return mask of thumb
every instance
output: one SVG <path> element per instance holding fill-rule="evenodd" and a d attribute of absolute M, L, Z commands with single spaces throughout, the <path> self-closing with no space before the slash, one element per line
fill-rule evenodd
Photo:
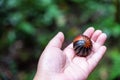
<path fill-rule="evenodd" d="M 62 44 L 64 40 L 64 36 L 62 32 L 58 32 L 58 34 L 54 37 L 53 38 L 48 44 L 47 46 L 49 47 L 53 47 L 60 48 L 62 47 Z"/>

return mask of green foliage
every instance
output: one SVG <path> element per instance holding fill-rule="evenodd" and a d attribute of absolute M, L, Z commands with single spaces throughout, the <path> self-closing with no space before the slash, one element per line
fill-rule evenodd
<path fill-rule="evenodd" d="M 9 31 L 8 34 L 7 38 L 8 42 L 8 43 L 12 44 L 15 40 L 16 39 L 16 35 L 15 31 Z"/>
<path fill-rule="evenodd" d="M 20 23 L 18 26 L 17 26 L 20 31 L 21 29 L 21 31 L 31 35 L 34 35 L 36 31 L 34 27 L 29 23 L 25 22 Z"/>
<path fill-rule="evenodd" d="M 111 59 L 113 64 L 109 67 L 111 68 L 109 72 L 110 72 L 110 75 L 109 80 L 112 80 L 120 75 L 119 65 L 120 63 L 120 57 L 119 59 L 120 53 L 119 54 L 120 51 L 117 49 L 113 49 L 110 53 L 109 51 L 109 56 Z"/>
<path fill-rule="evenodd" d="M 65 35 L 66 39 L 65 45 L 73 41 L 72 40 L 77 34 L 81 34 L 87 28 L 91 26 L 95 27 L 96 29 L 100 29 L 108 35 L 108 39 L 106 44 L 108 48 L 107 54 L 105 56 L 103 60 L 98 67 L 90 76 L 88 80 L 111 80 L 119 78 L 120 74 L 119 66 L 120 62 L 119 55 L 120 50 L 119 52 L 120 42 L 119 44 L 120 36 L 120 14 L 120 1 L 118 0 L 65 0 L 0 0 L 0 63 L 3 63 L 3 65 L 0 64 L 0 69 L 2 69 L 6 71 L 11 73 L 11 75 L 7 75 L 6 73 L 2 72 L 2 75 L 0 71 L 0 80 L 2 79 L 5 80 L 9 79 L 16 80 L 14 79 L 25 80 L 32 80 L 32 79 L 34 75 L 37 64 L 38 59 L 43 50 L 49 41 L 58 31 L 62 31 Z M 7 66 L 7 70 L 3 68 Z M 33 70 L 33 72 L 29 71 Z M 68 45 L 63 46 L 64 47 Z M 10 62 L 12 61 L 13 63 Z"/>

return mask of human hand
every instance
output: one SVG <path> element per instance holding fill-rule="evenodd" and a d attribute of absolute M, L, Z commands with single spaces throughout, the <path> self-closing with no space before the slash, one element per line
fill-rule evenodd
<path fill-rule="evenodd" d="M 36 74 L 34 78 L 34 80 L 83 80 L 87 79 L 88 76 L 91 72 L 96 66 L 104 54 L 106 50 L 106 46 L 104 46 L 104 43 L 107 37 L 105 33 L 101 33 L 103 32 L 100 30 L 96 30 L 95 32 L 93 27 L 91 27 L 87 29 L 83 34 L 87 36 L 91 39 L 93 43 L 93 47 L 91 53 L 86 57 L 82 57 L 75 55 L 75 53 L 73 49 L 73 43 L 72 43 L 69 45 L 63 50 L 61 50 L 62 45 L 64 40 L 64 36 L 62 32 L 59 32 L 48 44 L 42 54 L 39 60 L 38 66 Z"/>

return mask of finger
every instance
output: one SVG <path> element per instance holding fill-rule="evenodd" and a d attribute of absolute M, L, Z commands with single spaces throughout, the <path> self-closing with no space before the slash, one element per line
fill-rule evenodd
<path fill-rule="evenodd" d="M 97 38 L 96 43 L 97 43 L 101 45 L 103 45 L 106 40 L 107 36 L 105 33 L 103 33 Z"/>
<path fill-rule="evenodd" d="M 105 33 L 101 33 L 103 34 L 99 35 L 98 39 L 96 41 L 93 46 L 94 52 L 96 52 L 99 48 L 99 47 L 103 45 L 107 38 L 107 35 Z"/>
<path fill-rule="evenodd" d="M 101 30 L 96 30 L 93 34 L 91 38 L 94 42 L 96 41 L 99 36 L 102 32 Z"/>
<path fill-rule="evenodd" d="M 48 43 L 48 47 L 52 47 L 61 48 L 62 46 L 62 44 L 64 40 L 64 36 L 62 32 L 60 32 Z"/>
<path fill-rule="evenodd" d="M 106 50 L 106 46 L 101 46 L 98 51 L 91 56 L 92 57 L 88 59 L 88 62 L 92 69 L 93 68 L 94 68 L 100 60 L 104 54 Z"/>
<path fill-rule="evenodd" d="M 90 27 L 82 34 L 87 36 L 90 37 L 91 37 L 94 31 L 94 28 L 92 27 Z"/>

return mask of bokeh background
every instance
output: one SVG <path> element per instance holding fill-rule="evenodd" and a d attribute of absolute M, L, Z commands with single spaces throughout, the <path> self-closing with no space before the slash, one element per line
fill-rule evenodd
<path fill-rule="evenodd" d="M 65 37 L 65 41 L 63 47 L 63 48 L 67 46 L 68 44 L 72 42 L 73 39 L 76 35 L 81 34 L 85 31 L 84 30 L 93 25 L 95 29 L 100 29 L 107 34 L 108 38 L 105 45 L 106 45 L 108 49 L 105 55 L 101 61 L 96 68 L 89 77 L 88 80 L 120 80 L 120 0 L 0 0 L 0 80 L 32 80 L 35 74 L 38 61 L 40 55 L 50 39 L 58 32 L 61 31 L 64 33 Z"/>

